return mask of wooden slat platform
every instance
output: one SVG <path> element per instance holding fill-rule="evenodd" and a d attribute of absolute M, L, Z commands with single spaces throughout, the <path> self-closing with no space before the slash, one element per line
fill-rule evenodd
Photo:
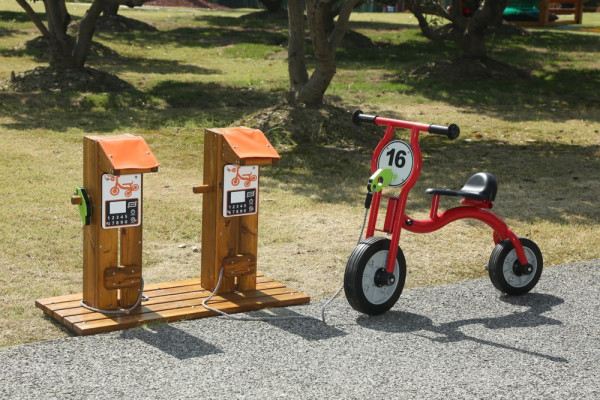
<path fill-rule="evenodd" d="M 87 335 L 125 329 L 156 321 L 171 322 L 183 319 L 194 319 L 218 315 L 202 307 L 202 303 L 211 293 L 200 285 L 200 279 L 188 280 L 146 285 L 143 292 L 150 300 L 142 302 L 142 306 L 128 314 L 120 316 L 108 315 L 91 311 L 79 305 L 83 294 L 76 294 L 36 300 L 36 306 L 44 311 L 48 315 L 78 335 Z M 240 292 L 214 296 L 208 304 L 212 307 L 230 314 L 255 310 L 271 307 L 278 307 L 308 303 L 311 299 L 307 295 L 293 290 L 278 282 L 259 274 L 257 278 L 257 289 L 252 291 Z"/>

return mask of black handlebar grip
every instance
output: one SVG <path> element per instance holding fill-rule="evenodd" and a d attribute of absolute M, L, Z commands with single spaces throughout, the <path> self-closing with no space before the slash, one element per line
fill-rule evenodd
<path fill-rule="evenodd" d="M 358 125 L 363 122 L 369 122 L 374 124 L 376 116 L 369 115 L 363 114 L 361 110 L 358 110 L 353 113 L 352 118 L 352 122 L 356 125 Z"/>
<path fill-rule="evenodd" d="M 456 124 L 452 124 L 447 127 L 438 125 L 429 125 L 428 132 L 432 134 L 437 134 L 447 136 L 448 140 L 453 140 L 459 137 L 460 133 L 460 128 Z"/>

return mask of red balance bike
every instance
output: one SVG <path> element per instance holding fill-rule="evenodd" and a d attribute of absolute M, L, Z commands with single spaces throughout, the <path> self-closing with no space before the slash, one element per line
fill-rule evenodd
<path fill-rule="evenodd" d="M 371 175 L 367 187 L 366 209 L 370 209 L 365 240 L 361 241 L 353 251 L 347 263 L 344 279 L 344 290 L 349 303 L 357 311 L 372 315 L 384 314 L 396 303 L 403 289 L 406 276 L 406 262 L 399 244 L 402 229 L 417 233 L 429 233 L 437 230 L 456 220 L 468 218 L 484 222 L 493 229 L 493 239 L 496 245 L 491 254 L 487 267 L 491 281 L 498 290 L 511 295 L 519 295 L 529 292 L 537 283 L 542 273 L 543 263 L 542 255 L 537 245 L 529 239 L 517 237 L 500 218 L 490 211 L 497 193 L 497 180 L 492 174 L 481 172 L 471 176 L 460 190 L 436 189 L 427 189 L 426 193 L 433 195 L 429 219 L 416 221 L 405 214 L 408 195 L 420 176 L 422 165 L 422 156 L 419 144 L 420 132 L 442 135 L 453 141 L 460 135 L 459 127 L 454 124 L 447 127 L 384 118 L 364 114 L 357 110 L 353 116 L 353 123 L 369 123 L 386 126 L 386 132 L 374 151 L 371 163 Z M 452 208 L 442 212 L 438 211 L 441 196 L 462 197 L 462 206 Z M 394 140 L 394 131 L 398 128 L 410 129 L 410 145 L 400 140 Z M 376 228 L 382 196 L 387 199 L 387 208 L 382 228 Z M 381 190 L 387 186 L 401 189 L 398 195 L 384 195 Z M 375 236 L 376 231 L 391 235 L 391 239 Z"/>

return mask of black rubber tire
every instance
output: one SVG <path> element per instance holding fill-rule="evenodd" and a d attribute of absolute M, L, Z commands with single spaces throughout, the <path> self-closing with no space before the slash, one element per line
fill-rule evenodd
<path fill-rule="evenodd" d="M 396 276 L 394 285 L 390 286 L 375 287 L 374 281 L 364 279 L 365 270 L 370 260 L 377 261 L 377 269 L 384 268 L 391 242 L 388 238 L 370 237 L 359 243 L 353 251 L 347 263 L 344 278 L 344 291 L 349 304 L 357 311 L 370 315 L 377 315 L 385 313 L 396 303 L 402 292 L 406 277 L 406 262 L 402 251 L 399 247 L 396 258 L 397 269 L 393 272 Z M 383 298 L 374 301 L 372 291 Z M 367 273 L 372 272 L 376 266 L 370 265 Z M 369 294 L 365 294 L 365 286 Z"/>
<path fill-rule="evenodd" d="M 500 242 L 492 251 L 488 265 L 488 274 L 493 285 L 502 292 L 511 295 L 521 295 L 529 292 L 539 281 L 543 268 L 543 258 L 540 250 L 534 242 L 525 238 L 519 238 L 527 257 L 528 261 L 534 268 L 531 274 L 519 276 L 513 272 L 512 266 L 517 259 L 516 252 L 511 241 L 507 239 Z"/>

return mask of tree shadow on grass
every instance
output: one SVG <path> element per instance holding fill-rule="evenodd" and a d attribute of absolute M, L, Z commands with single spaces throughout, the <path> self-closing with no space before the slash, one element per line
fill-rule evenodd
<path fill-rule="evenodd" d="M 395 82 L 407 86 L 403 92 L 410 95 L 419 95 L 437 101 L 441 101 L 476 114 L 490 116 L 512 121 L 544 120 L 563 121 L 582 118 L 596 122 L 600 121 L 600 113 L 596 112 L 598 105 L 594 88 L 600 86 L 600 70 L 590 69 L 560 69 L 562 70 L 541 73 L 539 78 L 524 80 L 498 80 L 474 82 L 458 82 L 450 76 L 411 77 L 406 75 Z"/>
<path fill-rule="evenodd" d="M 23 22 L 30 22 L 31 20 L 27 14 L 23 11 L 0 11 L 0 20 L 6 21 Z M 42 21 L 48 20 L 46 13 L 36 13 Z"/>
<path fill-rule="evenodd" d="M 491 79 L 466 79 L 456 76 L 450 68 L 438 68 L 450 58 L 460 54 L 452 43 L 437 43 L 425 40 L 410 40 L 400 43 L 377 43 L 381 46 L 376 49 L 359 49 L 347 48 L 339 49 L 337 56 L 338 64 L 341 68 L 353 70 L 386 69 L 392 72 L 384 76 L 385 81 L 373 82 L 374 87 L 381 86 L 380 95 L 391 95 L 396 94 L 421 96 L 435 101 L 444 102 L 479 115 L 484 114 L 511 121 L 546 120 L 563 121 L 574 118 L 600 121 L 600 115 L 597 111 L 598 106 L 596 88 L 600 86 L 600 70 L 591 68 L 547 68 L 546 64 L 557 56 L 547 53 L 555 51 L 577 51 L 589 54 L 598 53 L 597 38 L 587 35 L 571 34 L 565 37 L 553 32 L 542 32 L 526 37 L 504 37 L 497 39 L 490 51 L 491 56 L 508 61 L 511 66 L 522 69 L 524 73 L 522 77 L 513 74 L 503 78 L 495 76 Z M 529 71 L 539 71 L 535 77 L 527 78 Z M 371 87 L 369 91 L 378 90 Z"/>
<path fill-rule="evenodd" d="M 214 27 L 225 28 L 229 29 L 233 27 L 248 29 L 256 29 L 276 31 L 280 31 L 288 28 L 288 22 L 287 18 L 254 18 L 250 16 L 252 14 L 248 14 L 237 17 L 231 16 L 206 15 L 195 17 L 196 21 L 200 21 Z"/>
<path fill-rule="evenodd" d="M 170 106 L 175 108 L 186 107 L 199 107 L 208 108 L 229 107 L 268 106 L 276 103 L 281 97 L 281 93 L 273 93 L 230 86 L 222 85 L 215 83 L 187 82 L 174 81 L 169 80 L 161 82 L 152 88 L 148 94 L 165 100 Z"/>
<path fill-rule="evenodd" d="M 164 125 L 185 125 L 186 121 L 196 121 L 199 114 L 223 114 L 224 109 L 251 107 L 256 108 L 279 101 L 281 94 L 242 89 L 235 87 L 211 83 L 163 81 L 146 93 L 135 90 L 94 94 L 84 94 L 77 92 L 53 93 L 17 93 L 0 92 L 0 116 L 11 120 L 0 125 L 7 128 L 25 131 L 38 128 L 62 131 L 74 128 L 88 132 L 110 132 L 132 128 L 154 128 Z M 167 109 L 154 109 L 150 104 L 156 99 L 163 100 L 169 105 Z"/>
<path fill-rule="evenodd" d="M 208 69 L 193 65 L 180 63 L 179 61 L 141 57 L 125 57 L 109 47 L 97 41 L 93 41 L 87 61 L 87 65 L 94 65 L 103 67 L 110 70 L 110 66 L 116 66 L 113 72 L 116 73 L 125 70 L 141 73 L 172 74 L 174 71 L 178 73 L 199 74 L 215 74 L 221 72 L 217 70 Z M 41 36 L 24 43 L 20 46 L 14 49 L 0 50 L 0 55 L 7 57 L 19 57 L 28 56 L 39 62 L 48 62 L 49 58 L 48 46 L 46 41 Z"/>
<path fill-rule="evenodd" d="M 182 63 L 178 61 L 172 60 L 138 57 L 119 57 L 117 58 L 97 58 L 90 61 L 104 69 L 117 73 L 125 71 L 147 74 L 162 74 L 166 75 L 179 74 L 196 74 L 200 75 L 219 74 L 221 71 L 214 69 L 209 69 L 194 65 Z"/>
<path fill-rule="evenodd" d="M 10 29 L 4 28 L 0 28 L 0 37 L 7 36 L 11 36 L 16 34 L 20 32 L 17 30 Z"/>
<path fill-rule="evenodd" d="M 501 49 L 506 49 L 522 51 L 524 56 L 523 61 L 527 58 L 531 58 L 531 51 L 526 49 L 546 49 L 559 52 L 564 51 L 568 52 L 575 51 L 589 53 L 600 53 L 600 49 L 598 45 L 598 35 L 584 35 L 573 32 L 560 32 L 548 30 L 535 30 L 524 36 L 515 35 L 502 37 L 494 44 L 498 44 Z"/>
<path fill-rule="evenodd" d="M 360 21 L 359 21 L 350 21 L 349 25 L 350 29 L 357 30 L 361 29 L 376 30 L 390 30 L 399 31 L 407 29 L 414 29 L 418 26 L 415 24 L 393 23 L 389 22 Z"/>
<path fill-rule="evenodd" d="M 410 194 L 407 215 L 428 212 L 431 204 L 431 196 L 424 193 L 427 188 L 459 189 L 472 174 L 482 171 L 493 173 L 499 180 L 498 194 L 493 211 L 503 218 L 511 218 L 529 222 L 542 220 L 565 224 L 575 222 L 586 225 L 596 225 L 600 219 L 600 210 L 597 206 L 597 195 L 600 191 L 600 146 L 581 146 L 552 143 L 540 143 L 524 145 L 512 145 L 494 141 L 465 142 L 460 140 L 449 142 L 436 137 L 425 137 L 421 141 L 424 158 L 423 171 L 417 184 Z M 319 202 L 330 203 L 362 204 L 366 192 L 364 188 L 370 175 L 370 151 L 351 149 L 339 149 L 314 145 L 303 145 L 281 153 L 282 159 L 276 168 L 265 169 L 264 175 L 284 184 L 289 190 L 299 195 L 311 195 Z M 444 197 L 439 210 L 460 205 L 460 198 Z M 400 190 L 389 190 L 389 194 L 398 194 Z M 405 134 L 403 140 L 408 141 Z"/>
<path fill-rule="evenodd" d="M 233 27 L 216 28 L 212 27 L 180 27 L 168 31 L 125 33 L 119 35 L 119 40 L 135 43 L 144 43 L 145 46 L 158 46 L 170 43 L 175 43 L 181 47 L 198 48 L 196 47 L 207 48 L 220 47 L 235 44 L 246 43 L 276 45 L 281 45 L 287 42 L 287 36 L 280 31 L 271 32 L 260 29 L 237 29 Z M 112 38 L 112 35 L 104 35 L 100 34 L 99 37 Z"/>
<path fill-rule="evenodd" d="M 42 62 L 49 62 L 49 50 L 47 41 L 42 36 L 38 36 L 19 45 L 12 49 L 8 49 L 0 50 L 0 54 L 4 57 L 32 57 L 35 61 Z M 120 58 L 119 54 L 107 46 L 96 41 L 92 41 L 92 43 L 87 60 L 88 62 L 97 60 L 114 59 Z M 75 38 L 70 37 L 74 42 Z"/>

